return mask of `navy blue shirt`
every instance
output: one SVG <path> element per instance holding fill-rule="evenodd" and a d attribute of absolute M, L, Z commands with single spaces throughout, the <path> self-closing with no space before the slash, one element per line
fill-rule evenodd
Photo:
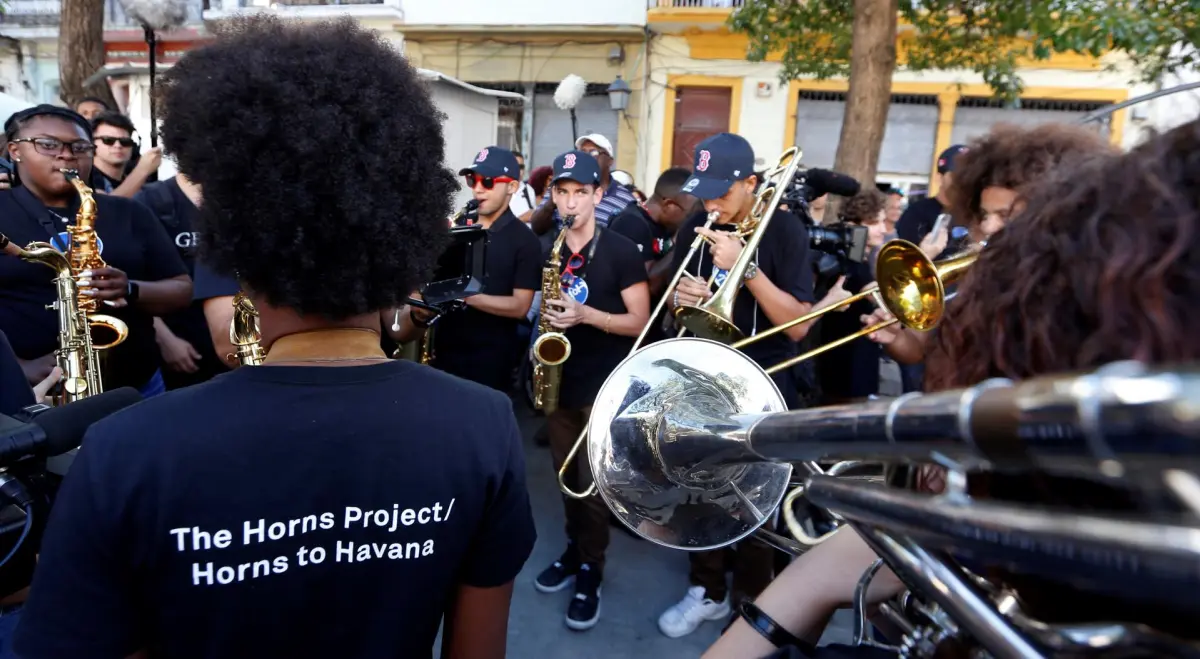
<path fill-rule="evenodd" d="M 0 330 L 0 414 L 12 415 L 24 408 L 35 403 L 32 389 L 4 333 Z"/>
<path fill-rule="evenodd" d="M 536 537 L 527 490 L 521 438 L 509 399 L 500 393 L 406 360 L 357 367 L 265 366 L 242 368 L 137 404 L 92 425 L 58 495 L 47 529 L 31 594 L 15 637 L 17 653 L 36 658 L 124 657 L 144 648 L 152 656 L 177 658 L 350 657 L 361 659 L 430 656 L 443 614 L 460 584 L 488 589 L 513 581 L 531 552 Z"/>

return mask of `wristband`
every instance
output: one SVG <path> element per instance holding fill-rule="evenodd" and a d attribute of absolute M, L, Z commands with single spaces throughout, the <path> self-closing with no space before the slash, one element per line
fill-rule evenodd
<path fill-rule="evenodd" d="M 781 648 L 789 646 L 797 647 L 806 654 L 811 655 L 815 653 L 815 646 L 796 637 L 759 609 L 754 603 L 748 599 L 743 601 L 739 608 L 739 614 L 747 623 L 769 642 L 776 647 Z"/>
<path fill-rule="evenodd" d="M 131 280 L 127 282 L 127 290 L 126 299 L 128 303 L 136 302 L 140 296 L 140 285 L 136 282 Z"/>

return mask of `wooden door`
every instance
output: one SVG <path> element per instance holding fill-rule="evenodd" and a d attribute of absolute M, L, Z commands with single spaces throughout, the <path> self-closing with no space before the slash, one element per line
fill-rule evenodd
<path fill-rule="evenodd" d="M 725 87 L 679 87 L 675 94 L 675 117 L 673 135 L 672 166 L 692 169 L 695 146 L 706 138 L 715 134 L 728 131 L 732 99 L 732 89 Z"/>

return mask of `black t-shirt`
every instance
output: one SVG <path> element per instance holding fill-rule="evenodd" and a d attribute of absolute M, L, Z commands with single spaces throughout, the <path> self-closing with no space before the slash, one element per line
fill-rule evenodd
<path fill-rule="evenodd" d="M 492 387 L 505 389 L 519 354 L 516 345 L 519 319 L 502 317 L 469 307 L 439 318 L 434 326 L 434 366 L 445 371 Z M 506 211 L 489 228 L 485 262 L 486 272 L 482 294 L 501 296 L 511 296 L 515 288 L 536 291 L 541 288 L 541 248 L 537 237 L 511 212 Z"/>
<path fill-rule="evenodd" d="M 621 292 L 648 279 L 644 263 L 634 244 L 623 236 L 611 230 L 599 228 L 593 253 L 591 242 L 580 251 L 586 259 L 583 267 L 574 271 L 576 283 L 569 288 L 564 286 L 564 294 L 591 308 L 616 315 L 627 313 Z M 564 331 L 571 344 L 571 355 L 563 365 L 560 403 L 563 408 L 577 409 L 591 405 L 610 372 L 629 354 L 635 338 L 606 333 L 602 329 L 581 323 Z M 564 243 L 561 257 L 564 267 L 573 253 Z"/>
<path fill-rule="evenodd" d="M 908 206 L 896 223 L 896 231 L 899 238 L 919 245 L 921 240 L 933 229 L 938 216 L 945 212 L 943 204 L 935 197 L 928 197 L 915 202 Z"/>
<path fill-rule="evenodd" d="M 673 236 L 670 231 L 653 220 L 640 204 L 634 203 L 625 207 L 620 214 L 610 221 L 609 229 L 628 237 L 636 246 L 644 261 L 657 261 L 667 256 L 671 251 Z"/>
<path fill-rule="evenodd" d="M 235 278 L 220 274 L 198 259 L 194 264 L 193 300 L 199 302 L 218 297 L 233 297 L 242 289 Z"/>
<path fill-rule="evenodd" d="M 199 210 L 178 185 L 177 180 L 173 177 L 165 181 L 147 185 L 133 197 L 151 209 L 162 224 L 173 241 L 178 253 L 194 283 L 193 301 L 186 309 L 164 316 L 163 321 L 175 335 L 189 342 L 203 356 L 199 365 L 206 378 L 226 370 L 223 360 L 217 358 L 203 312 L 203 301 L 195 296 L 196 235 L 195 228 Z"/>
<path fill-rule="evenodd" d="M 33 392 L 5 334 L 0 330 L 0 414 L 13 415 L 22 409 L 35 403 Z"/>
<path fill-rule="evenodd" d="M 124 657 L 144 647 L 154 657 L 232 659 L 239 657 L 352 657 L 358 659 L 429 656 L 443 614 L 459 584 L 489 589 L 511 582 L 529 556 L 536 537 L 526 484 L 520 433 L 507 396 L 409 361 L 356 367 L 268 366 L 237 369 L 203 383 L 147 400 L 93 425 L 60 491 L 47 530 L 33 588 L 16 635 L 17 653 L 37 658 Z"/>
<path fill-rule="evenodd" d="M 878 393 L 880 364 L 882 347 L 863 336 L 855 340 L 827 351 L 816 358 L 819 381 L 823 395 L 840 398 L 860 398 Z M 876 309 L 871 299 L 863 299 L 852 304 L 844 311 L 832 311 L 824 315 L 816 325 L 820 338 L 820 344 L 824 345 L 862 330 L 861 316 L 870 314 Z M 847 277 L 843 287 L 849 292 L 856 293 L 874 280 L 868 263 L 849 263 L 847 270 Z"/>
<path fill-rule="evenodd" d="M 778 210 L 773 216 L 759 245 L 756 260 L 759 276 L 765 275 L 775 286 L 791 295 L 800 302 L 813 303 L 813 272 L 811 264 L 808 231 L 802 220 L 795 215 Z M 743 286 L 734 303 L 733 322 L 748 337 L 774 326 L 755 299 Z M 790 340 L 784 332 L 746 346 L 742 351 L 766 369 L 796 354 L 796 343 Z M 705 281 L 710 280 L 713 266 L 706 244 L 688 263 L 687 271 Z M 705 213 L 696 213 L 685 222 L 678 235 L 689 240 L 695 236 L 695 229 L 704 225 L 706 218 Z M 688 250 L 675 248 L 672 269 L 678 270 Z M 713 224 L 714 230 L 734 230 L 734 224 Z M 713 290 L 725 279 L 726 271 L 720 271 Z"/>
<path fill-rule="evenodd" d="M 157 281 L 188 273 L 163 227 L 144 205 L 127 199 L 96 193 L 97 215 L 95 228 L 102 257 L 109 266 L 124 271 L 130 281 Z M 58 348 L 58 312 L 45 308 L 56 300 L 53 270 L 40 263 L 32 263 L 4 256 L 0 261 L 0 331 L 5 331 L 17 356 L 28 361 L 48 354 Z M 107 352 L 103 376 L 105 388 L 109 390 L 124 386 L 143 387 L 160 365 L 151 316 L 139 310 L 136 304 L 117 309 L 100 304 L 97 312 L 119 318 L 129 326 L 129 337 L 125 342 Z M 61 249 L 67 246 L 66 219 L 73 223 L 78 206 L 77 199 L 71 208 L 48 209 L 24 187 L 0 191 L 0 231 L 21 247 L 33 241 L 52 242 Z"/>

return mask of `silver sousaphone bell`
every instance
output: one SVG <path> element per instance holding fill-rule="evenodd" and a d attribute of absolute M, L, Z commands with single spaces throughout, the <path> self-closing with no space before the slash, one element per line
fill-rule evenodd
<path fill-rule="evenodd" d="M 629 356 L 612 372 L 601 389 L 591 412 L 588 445 L 589 461 L 599 493 L 619 519 L 640 536 L 665 547 L 699 552 L 727 546 L 750 535 L 772 517 L 786 494 L 792 472 L 791 464 L 765 462 L 738 439 L 751 422 L 765 413 L 785 412 L 786 403 L 770 376 L 750 359 L 730 357 L 738 354 L 723 344 L 699 338 L 683 338 L 651 345 Z"/>

